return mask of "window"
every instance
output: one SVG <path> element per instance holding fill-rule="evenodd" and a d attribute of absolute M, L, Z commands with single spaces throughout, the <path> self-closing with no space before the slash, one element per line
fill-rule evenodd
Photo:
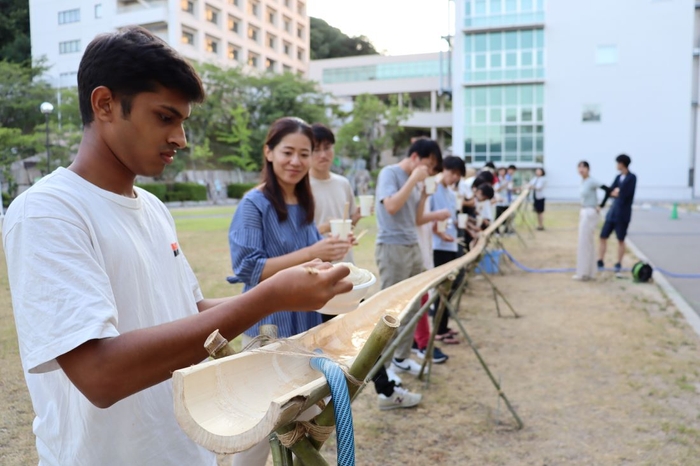
<path fill-rule="evenodd" d="M 617 46 L 613 45 L 608 45 L 606 46 L 598 46 L 596 53 L 596 63 L 599 65 L 604 65 L 613 64 L 617 63 L 618 57 Z"/>
<path fill-rule="evenodd" d="M 287 65 L 283 65 L 283 72 L 286 73 L 290 73 L 292 72 L 292 68 L 291 67 Z"/>
<path fill-rule="evenodd" d="M 323 70 L 322 83 L 327 84 L 376 80 L 390 80 L 435 77 L 444 76 L 448 74 L 449 63 L 443 59 L 442 64 L 442 72 L 440 60 L 422 60 L 418 61 L 386 63 L 374 65 L 356 66 L 332 68 L 327 68 Z"/>
<path fill-rule="evenodd" d="M 94 7 L 94 15 L 96 19 L 101 19 L 102 17 L 102 4 L 96 4 Z"/>
<path fill-rule="evenodd" d="M 465 0 L 465 21 L 464 26 L 467 28 L 480 28 L 492 26 L 510 26 L 526 24 L 536 24 L 544 22 L 544 0 Z"/>
<path fill-rule="evenodd" d="M 267 37 L 267 43 L 268 47 L 274 50 L 275 49 L 276 49 L 277 40 L 275 36 L 270 34 L 268 34 Z"/>
<path fill-rule="evenodd" d="M 289 43 L 285 41 L 283 45 L 283 48 L 284 54 L 291 57 L 292 55 L 292 45 Z"/>
<path fill-rule="evenodd" d="M 219 24 L 219 11 L 215 9 L 208 5 L 206 5 L 206 10 L 205 12 L 206 20 L 214 24 Z"/>
<path fill-rule="evenodd" d="M 582 115 L 582 122 L 601 122 L 601 111 L 599 105 L 584 105 Z"/>
<path fill-rule="evenodd" d="M 299 15 L 305 15 L 305 7 L 304 3 L 300 2 L 297 2 L 297 11 Z"/>
<path fill-rule="evenodd" d="M 80 21 L 80 9 L 72 9 L 58 12 L 58 24 L 65 24 L 72 23 Z"/>
<path fill-rule="evenodd" d="M 80 40 L 73 40 L 69 41 L 59 42 L 59 53 L 64 54 L 75 53 L 80 51 Z"/>
<path fill-rule="evenodd" d="M 248 2 L 248 14 L 253 15 L 257 17 L 259 17 L 260 13 L 260 7 L 258 2 L 256 1 L 252 1 L 252 0 Z"/>
<path fill-rule="evenodd" d="M 184 11 L 194 15 L 195 8 L 194 5 L 194 1 L 192 0 L 181 0 L 181 9 Z"/>
<path fill-rule="evenodd" d="M 228 17 L 228 30 L 237 34 L 240 34 L 240 26 L 241 20 L 237 18 L 230 15 Z"/>
<path fill-rule="evenodd" d="M 73 82 L 77 80 L 77 71 L 73 71 L 75 72 L 64 72 L 59 74 L 59 83 L 60 85 L 64 85 L 69 82 Z"/>
<path fill-rule="evenodd" d="M 277 14 L 275 10 L 269 9 L 267 11 L 267 19 L 270 24 L 275 25 L 276 25 L 277 19 Z"/>
<path fill-rule="evenodd" d="M 477 163 L 490 161 L 497 162 L 532 162 L 543 158 L 544 138 L 543 110 L 544 104 L 544 86 L 538 85 L 527 85 L 512 85 L 465 88 L 465 155 Z"/>
<path fill-rule="evenodd" d="M 297 36 L 302 39 L 304 38 L 304 29 L 302 26 L 298 26 L 297 31 Z"/>
<path fill-rule="evenodd" d="M 255 68 L 258 68 L 259 60 L 259 58 L 257 54 L 250 52 L 249 51 L 248 58 L 248 65 Z"/>
<path fill-rule="evenodd" d="M 181 42 L 184 44 L 186 44 L 194 46 L 195 44 L 195 32 L 186 30 L 183 29 L 182 33 Z"/>
<path fill-rule="evenodd" d="M 284 29 L 286 32 L 291 34 L 292 26 L 292 20 L 289 18 L 285 16 L 283 20 Z"/>
<path fill-rule="evenodd" d="M 214 54 L 218 54 L 219 47 L 219 43 L 217 39 L 211 37 L 207 37 L 206 40 L 206 51 Z"/>
<path fill-rule="evenodd" d="M 544 78 L 544 29 L 526 29 L 513 31 L 470 34 L 464 35 L 465 65 L 464 82 L 483 82 L 525 80 L 540 80 Z"/>
<path fill-rule="evenodd" d="M 305 57 L 305 53 L 304 49 L 300 48 L 298 48 L 297 51 L 297 56 L 298 60 L 303 61 L 304 61 Z"/>
<path fill-rule="evenodd" d="M 290 8 L 291 8 L 291 0 L 284 0 L 284 3 L 285 7 Z"/>
<path fill-rule="evenodd" d="M 275 61 L 270 59 L 266 59 L 265 68 L 268 71 L 274 72 L 276 63 Z"/>
<path fill-rule="evenodd" d="M 239 7 L 240 5 L 240 0 L 228 0 L 228 4 L 231 5 L 235 5 L 233 6 Z"/>
<path fill-rule="evenodd" d="M 248 30 L 248 38 L 253 41 L 258 42 L 259 40 L 259 32 L 258 28 L 249 25 Z"/>
<path fill-rule="evenodd" d="M 240 49 L 232 44 L 228 44 L 228 51 L 227 55 L 230 60 L 235 61 L 239 61 L 240 53 Z"/>

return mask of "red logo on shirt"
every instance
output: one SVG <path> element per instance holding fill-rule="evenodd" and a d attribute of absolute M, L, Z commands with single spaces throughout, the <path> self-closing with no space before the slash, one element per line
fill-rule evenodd
<path fill-rule="evenodd" d="M 179 246 L 177 242 L 173 242 L 175 243 L 171 243 L 171 248 L 175 257 L 177 257 L 180 253 L 180 251 Z"/>

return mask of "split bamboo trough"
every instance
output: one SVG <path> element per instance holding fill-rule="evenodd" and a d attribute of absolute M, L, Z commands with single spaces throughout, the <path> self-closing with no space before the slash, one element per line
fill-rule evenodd
<path fill-rule="evenodd" d="M 506 212 L 485 231 L 469 253 L 451 262 L 418 275 L 379 292 L 369 298 L 355 311 L 343 315 L 290 339 L 291 346 L 279 341 L 252 352 L 248 351 L 176 371 L 173 375 L 173 391 L 175 415 L 183 431 L 198 444 L 215 453 L 236 453 L 247 449 L 268 438 L 270 433 L 296 419 L 298 415 L 329 394 L 324 376 L 310 367 L 309 358 L 293 354 L 293 347 L 314 351 L 320 348 L 324 354 L 349 367 L 357 356 L 377 323 L 386 315 L 401 320 L 413 304 L 424 294 L 464 267 L 478 260 L 486 248 L 490 235 L 525 202 L 528 193 L 526 189 L 511 205 Z"/>

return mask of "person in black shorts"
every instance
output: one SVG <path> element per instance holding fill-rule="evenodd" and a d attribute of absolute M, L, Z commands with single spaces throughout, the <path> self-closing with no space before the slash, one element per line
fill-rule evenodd
<path fill-rule="evenodd" d="M 607 240 L 614 230 L 618 241 L 618 250 L 617 261 L 614 267 L 616 273 L 620 273 L 622 260 L 625 250 L 625 239 L 628 227 L 631 220 L 632 208 L 636 187 L 636 175 L 629 171 L 629 166 L 632 158 L 622 153 L 616 158 L 617 168 L 620 173 L 609 188 L 603 187 L 606 194 L 600 206 L 602 209 L 610 196 L 615 200 L 607 214 L 600 236 L 599 259 L 597 265 L 599 270 L 604 269 L 604 258 L 607 247 Z"/>

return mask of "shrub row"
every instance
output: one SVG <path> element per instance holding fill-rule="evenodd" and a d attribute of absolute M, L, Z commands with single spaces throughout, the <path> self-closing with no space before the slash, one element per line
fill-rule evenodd
<path fill-rule="evenodd" d="M 154 195 L 159 199 L 164 202 L 195 201 L 207 201 L 207 191 L 206 186 L 195 183 L 175 183 L 171 184 L 149 183 L 147 184 L 138 184 L 138 186 Z"/>
<path fill-rule="evenodd" d="M 242 199 L 246 192 L 256 187 L 258 185 L 255 183 L 243 183 L 241 184 L 229 184 L 227 187 L 227 194 L 228 198 L 237 199 Z"/>

